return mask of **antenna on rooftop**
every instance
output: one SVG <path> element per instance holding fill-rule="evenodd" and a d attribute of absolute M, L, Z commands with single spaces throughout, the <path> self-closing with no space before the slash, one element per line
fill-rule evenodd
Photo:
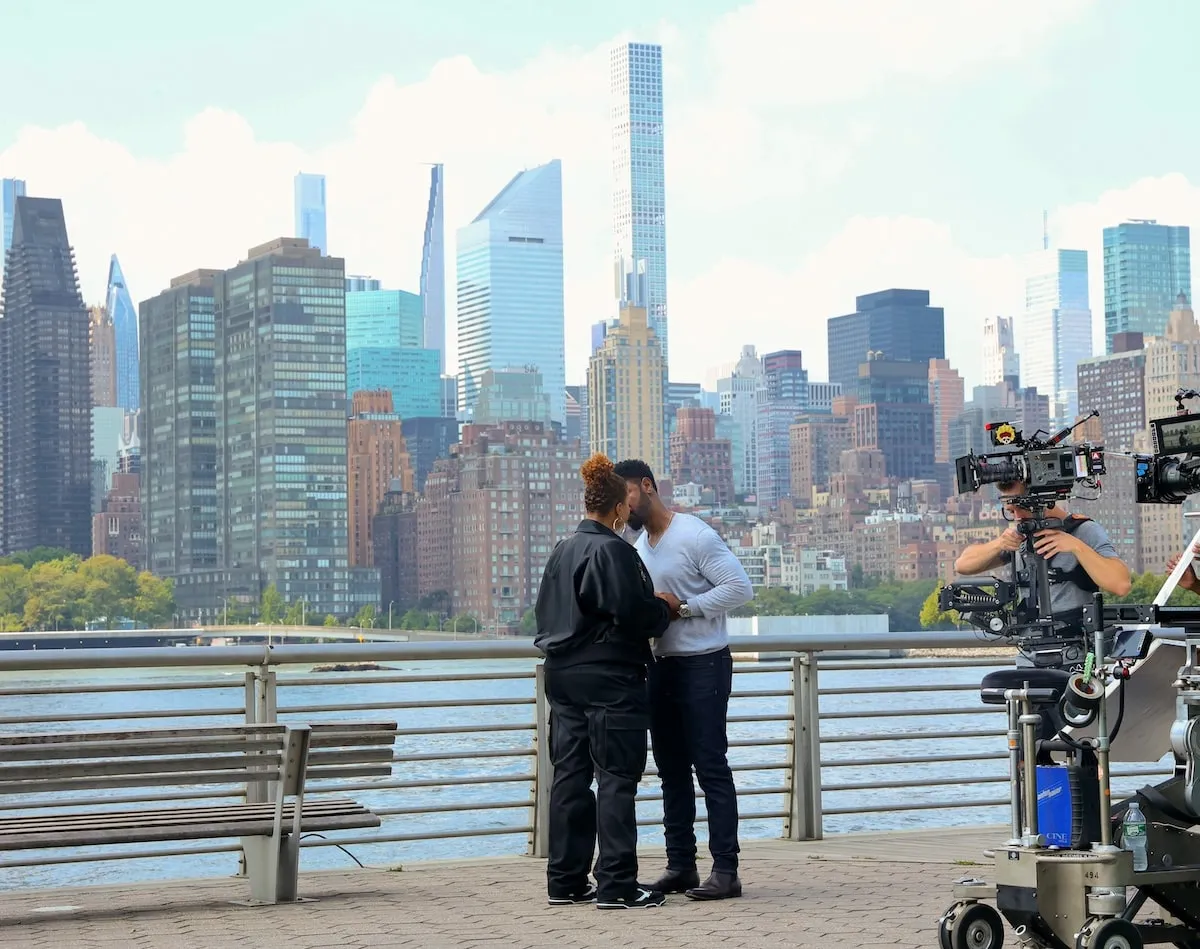
<path fill-rule="evenodd" d="M 1043 249 L 1049 249 L 1048 222 L 1048 210 L 1044 209 L 1043 212 Z"/>

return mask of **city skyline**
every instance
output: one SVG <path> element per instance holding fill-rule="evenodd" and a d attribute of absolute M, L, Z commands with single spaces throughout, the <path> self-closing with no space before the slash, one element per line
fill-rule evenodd
<path fill-rule="evenodd" d="M 1023 312 L 1022 256 L 1040 247 L 1042 208 L 1048 209 L 1052 246 L 1088 250 L 1094 338 L 1098 337 L 1102 230 L 1130 217 L 1190 226 L 1200 221 L 1200 191 L 1187 180 L 1193 131 L 1176 127 L 1171 99 L 1145 91 L 1183 88 L 1187 57 L 1173 52 L 1200 11 L 1174 10 L 1170 37 L 1149 42 L 1163 16 L 1085 2 L 1006 4 L 989 18 L 987 42 L 979 42 L 975 18 L 940 2 L 900 22 L 885 6 L 858 2 L 819 12 L 761 0 L 748 5 L 660 3 L 647 10 L 619 4 L 556 24 L 520 18 L 497 29 L 494 13 L 426 45 L 402 65 L 359 40 L 324 54 L 346 70 L 321 69 L 297 86 L 252 95 L 249 63 L 203 88 L 189 66 L 172 78 L 163 99 L 110 119 L 98 103 L 144 100 L 132 77 L 113 73 L 67 95 L 38 89 L 0 119 L 0 174 L 28 180 L 31 193 L 61 196 L 70 212 L 87 301 L 101 298 L 96 261 L 118 247 L 131 286 L 158 287 L 197 260 L 228 260 L 264 235 L 291 232 L 291 177 L 299 167 L 327 174 L 338 253 L 351 271 L 376 273 L 390 286 L 418 289 L 422 221 L 429 198 L 428 163 L 444 161 L 447 177 L 445 219 L 455 229 L 515 171 L 561 155 L 564 165 L 567 374 L 572 383 L 583 379 L 591 324 L 613 314 L 609 57 L 614 45 L 632 40 L 663 45 L 667 197 L 671 222 L 670 293 L 676 326 L 672 376 L 695 379 L 750 341 L 763 351 L 800 345 L 858 294 L 894 286 L 928 287 L 948 312 L 947 356 L 970 377 L 984 317 Z M 21 49 L 0 66 L 0 78 L 15 68 L 54 68 L 58 57 L 101 34 L 127 45 L 146 33 L 80 17 L 45 63 L 30 63 Z M 1115 144 L 1105 132 L 1102 112 L 1136 104 L 1134 121 Z M 1134 81 L 1088 68 L 1118 57 L 1133 69 Z M 1036 161 L 1048 140 L 1072 142 L 1070 153 Z M 435 34 L 443 13 L 431 10 L 410 25 Z M 808 364 L 815 380 L 827 373 L 817 337 Z M 189 224 L 163 241 L 157 216 Z M 16 17 L 24 29 L 37 29 L 43 14 L 29 10 Z M 330 36 L 351 29 L 343 17 L 323 19 Z M 1149 148 L 1165 126 L 1173 129 L 1170 148 Z M 453 260 L 447 261 L 447 310 L 454 306 Z M 203 47 L 208 26 L 183 41 Z M 289 37 L 304 20 L 275 25 Z M 448 339 L 448 366 L 457 363 L 456 343 Z M 844 55 L 851 35 L 860 48 L 854 58 Z M 277 63 L 270 51 L 252 69 Z"/>

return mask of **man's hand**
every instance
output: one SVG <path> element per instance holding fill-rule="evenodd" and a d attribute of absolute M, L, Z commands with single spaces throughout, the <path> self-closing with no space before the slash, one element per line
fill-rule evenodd
<path fill-rule="evenodd" d="M 1077 555 L 1081 549 L 1088 546 L 1075 536 L 1059 530 L 1046 530 L 1035 534 L 1034 550 L 1045 559 L 1049 559 L 1054 556 L 1061 553 L 1069 553 Z"/>
<path fill-rule="evenodd" d="M 677 618 L 682 601 L 672 593 L 668 592 L 656 592 L 655 596 L 663 600 L 669 606 L 672 617 Z"/>
<path fill-rule="evenodd" d="M 998 551 L 1014 552 L 1020 548 L 1024 541 L 1024 537 L 1014 527 L 1008 527 L 1000 537 L 996 539 L 995 544 Z"/>

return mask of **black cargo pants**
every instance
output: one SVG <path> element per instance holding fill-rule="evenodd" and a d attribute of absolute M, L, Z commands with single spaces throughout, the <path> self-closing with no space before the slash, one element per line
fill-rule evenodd
<path fill-rule="evenodd" d="M 570 896 L 584 891 L 598 838 L 600 854 L 593 867 L 600 901 L 636 896 L 638 870 L 635 795 L 647 763 L 649 716 L 649 702 L 645 666 L 587 663 L 558 668 L 548 662 L 545 672 L 545 690 L 551 712 L 549 750 L 554 769 L 550 798 L 548 893 L 552 898 Z M 590 789 L 594 775 L 597 782 L 597 794 Z"/>

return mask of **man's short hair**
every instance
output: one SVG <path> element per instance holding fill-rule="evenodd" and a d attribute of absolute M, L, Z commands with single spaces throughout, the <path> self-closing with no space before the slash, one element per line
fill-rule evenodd
<path fill-rule="evenodd" d="M 614 468 L 616 474 L 627 480 L 640 480 L 649 479 L 653 487 L 657 492 L 657 484 L 651 469 L 647 463 L 639 459 L 626 459 L 616 464 Z"/>

